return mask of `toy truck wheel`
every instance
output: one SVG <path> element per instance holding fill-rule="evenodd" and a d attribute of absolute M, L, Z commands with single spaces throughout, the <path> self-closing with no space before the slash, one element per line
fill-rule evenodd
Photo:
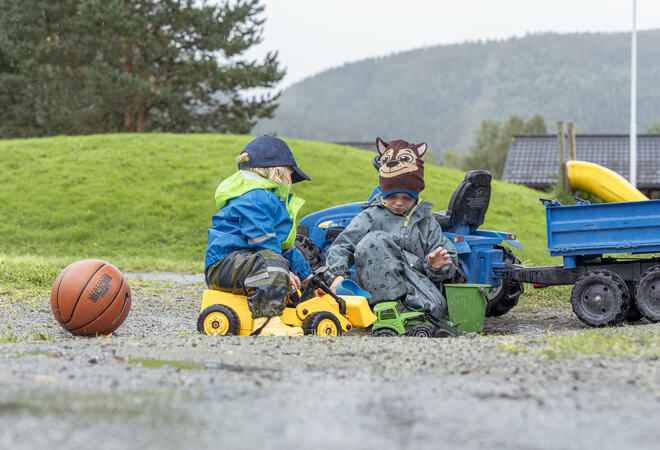
<path fill-rule="evenodd" d="M 414 326 L 409 330 L 407 334 L 411 336 L 417 337 L 430 338 L 434 336 L 434 329 L 431 325 L 425 324 L 419 324 Z"/>
<path fill-rule="evenodd" d="M 211 305 L 204 309 L 198 317 L 197 326 L 198 331 L 203 334 L 214 335 L 237 335 L 240 328 L 240 321 L 237 315 L 233 309 L 225 305 Z"/>
<path fill-rule="evenodd" d="M 393 337 L 398 336 L 398 332 L 391 328 L 383 327 L 385 328 L 379 328 L 371 331 L 371 336 L 378 337 Z"/>
<path fill-rule="evenodd" d="M 513 280 L 506 274 L 502 280 L 501 285 L 489 292 L 487 299 L 486 317 L 500 316 L 506 313 L 516 305 L 521 294 L 524 292 L 523 283 Z M 503 261 L 509 266 L 512 264 L 520 264 L 520 260 L 513 253 L 508 247 L 497 245 L 494 247 L 503 251 Z"/>
<path fill-rule="evenodd" d="M 619 323 L 625 318 L 629 308 L 629 291 L 623 279 L 614 272 L 606 270 L 601 270 L 586 273 L 579 277 L 574 286 L 571 295 L 572 308 L 577 317 L 584 323 L 593 327 L 599 327 Z"/>
<path fill-rule="evenodd" d="M 647 270 L 639 281 L 636 290 L 635 299 L 635 303 L 640 313 L 647 319 L 652 322 L 660 322 L 660 266 L 656 266 Z"/>
<path fill-rule="evenodd" d="M 448 330 L 441 328 L 439 328 L 435 331 L 434 336 L 434 337 L 439 338 L 446 338 L 450 337 L 455 336 L 453 333 Z"/>
<path fill-rule="evenodd" d="M 305 335 L 334 336 L 341 336 L 342 332 L 341 326 L 337 318 L 331 312 L 317 312 L 311 314 L 303 320 L 302 327 Z"/>

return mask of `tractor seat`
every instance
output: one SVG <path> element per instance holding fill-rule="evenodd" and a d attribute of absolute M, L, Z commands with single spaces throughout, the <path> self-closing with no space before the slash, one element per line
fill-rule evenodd
<path fill-rule="evenodd" d="M 451 223 L 451 215 L 448 210 L 443 210 L 445 211 L 435 212 L 432 213 L 437 221 L 441 226 L 444 231 L 448 231 L 448 229 Z"/>
<path fill-rule="evenodd" d="M 445 232 L 455 232 L 459 226 L 463 225 L 469 227 L 469 232 L 473 232 L 483 223 L 490 201 L 492 175 L 488 171 L 482 170 L 476 170 L 467 172 L 464 179 L 457 187 L 452 195 L 447 210 L 432 213 Z"/>

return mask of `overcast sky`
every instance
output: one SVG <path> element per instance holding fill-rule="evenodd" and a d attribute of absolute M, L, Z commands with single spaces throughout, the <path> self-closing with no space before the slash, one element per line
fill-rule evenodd
<path fill-rule="evenodd" d="M 628 31 L 632 28 L 632 0 L 343 0 L 264 0 L 265 10 L 264 42 L 247 54 L 251 57 L 261 57 L 269 50 L 278 50 L 281 63 L 287 68 L 287 75 L 278 87 L 283 88 L 326 69 L 370 57 L 379 56 L 426 46 L 464 42 L 470 40 L 499 39 L 539 32 Z M 637 29 L 660 28 L 660 0 L 637 0 Z"/>

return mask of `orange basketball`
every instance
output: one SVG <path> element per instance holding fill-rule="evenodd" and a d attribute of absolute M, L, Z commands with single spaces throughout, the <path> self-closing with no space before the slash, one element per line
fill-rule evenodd
<path fill-rule="evenodd" d="M 55 317 L 64 329 L 76 335 L 85 335 L 108 334 L 117 329 L 123 322 L 127 316 L 131 305 L 131 289 L 122 272 L 113 265 L 101 260 L 89 259 L 75 262 L 63 269 L 54 282 L 51 291 L 51 307 Z"/>

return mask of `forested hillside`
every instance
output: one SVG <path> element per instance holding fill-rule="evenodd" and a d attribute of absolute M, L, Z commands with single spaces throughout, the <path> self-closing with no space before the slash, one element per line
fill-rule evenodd
<path fill-rule="evenodd" d="M 475 42 L 430 47 L 361 61 L 326 71 L 297 83 L 284 91 L 275 118 L 261 121 L 253 130 L 254 134 L 274 132 L 284 136 L 330 141 L 375 140 L 376 135 L 388 139 L 402 137 L 415 141 L 427 141 L 436 157 L 449 148 L 464 154 L 474 143 L 475 135 L 482 120 L 504 121 L 515 113 L 527 119 L 537 114 L 544 117 L 552 133 L 556 120 L 573 121 L 579 132 L 602 133 L 627 133 L 629 129 L 630 79 L 630 33 L 595 33 L 563 34 L 545 33 L 500 41 Z M 638 127 L 640 131 L 660 118 L 660 30 L 638 32 Z"/>

